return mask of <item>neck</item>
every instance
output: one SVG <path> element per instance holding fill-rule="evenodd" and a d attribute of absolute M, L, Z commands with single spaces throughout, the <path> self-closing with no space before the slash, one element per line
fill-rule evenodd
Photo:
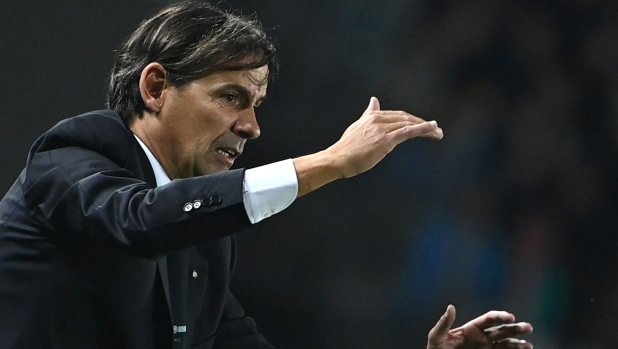
<path fill-rule="evenodd" d="M 134 118 L 128 128 L 141 140 L 154 156 L 171 180 L 179 178 L 179 174 L 173 170 L 174 167 L 170 160 L 165 160 L 174 158 L 170 156 L 166 156 L 168 152 L 174 151 L 169 147 L 159 147 L 158 144 L 165 144 L 170 142 L 161 141 L 164 135 L 156 121 L 157 120 L 156 116 L 145 113 L 143 116 Z"/>

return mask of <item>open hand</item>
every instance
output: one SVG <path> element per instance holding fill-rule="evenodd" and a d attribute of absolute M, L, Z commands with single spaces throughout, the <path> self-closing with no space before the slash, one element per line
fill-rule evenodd
<path fill-rule="evenodd" d="M 298 181 L 298 191 L 297 196 L 302 196 L 326 184 L 338 179 L 352 177 L 369 170 L 379 162 L 399 144 L 409 139 L 417 137 L 426 137 L 440 140 L 443 136 L 443 132 L 434 120 L 429 122 L 403 111 L 381 110 L 377 98 L 372 97 L 368 106 L 360 118 L 349 126 L 338 141 L 325 150 L 293 159 Z"/>
<path fill-rule="evenodd" d="M 440 140 L 444 134 L 435 121 L 428 122 L 420 118 L 403 111 L 380 110 L 379 99 L 372 97 L 367 108 L 361 117 L 347 128 L 340 140 L 327 149 L 335 159 L 340 159 L 341 177 L 348 178 L 360 174 L 372 168 L 399 144 L 409 139 L 417 137 L 426 137 Z"/>

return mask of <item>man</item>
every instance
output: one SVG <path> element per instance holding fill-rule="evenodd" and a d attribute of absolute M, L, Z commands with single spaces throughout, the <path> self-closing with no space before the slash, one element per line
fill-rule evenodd
<path fill-rule="evenodd" d="M 404 112 L 382 111 L 374 97 L 362 117 L 348 128 L 339 141 L 324 151 L 252 169 L 228 171 L 248 140 L 260 136 L 255 110 L 266 96 L 267 82 L 278 71 L 274 48 L 256 21 L 229 14 L 206 4 L 182 3 L 170 6 L 141 24 L 121 49 L 110 80 L 107 110 L 92 112 L 64 120 L 41 136 L 30 149 L 26 167 L 0 204 L 0 348 L 244 348 L 271 348 L 229 290 L 235 251 L 233 234 L 285 209 L 296 198 L 337 179 L 351 177 L 370 169 L 398 144 L 413 137 L 442 138 L 442 131 L 435 122 L 428 122 Z M 515 321 L 511 314 L 502 312 L 488 313 L 461 328 L 449 331 L 455 316 L 451 306 L 431 334 L 428 347 L 436 349 L 497 346 L 523 348 L 529 344 L 502 341 L 507 338 L 532 331 L 529 324 L 501 327 L 482 332 L 489 327 Z"/>

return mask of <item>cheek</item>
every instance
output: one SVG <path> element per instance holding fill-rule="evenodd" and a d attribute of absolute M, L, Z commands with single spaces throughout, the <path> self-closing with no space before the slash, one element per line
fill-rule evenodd
<path fill-rule="evenodd" d="M 216 132 L 217 126 L 207 115 L 199 114 L 194 114 L 196 117 L 192 117 L 190 121 L 183 125 L 184 129 L 184 134 L 187 135 L 186 140 L 194 146 L 202 148 L 213 141 L 217 136 L 213 133 Z"/>
<path fill-rule="evenodd" d="M 207 138 L 214 140 L 228 133 L 230 133 L 234 124 L 231 117 L 227 115 L 221 115 L 221 113 L 216 114 L 214 113 L 206 117 L 205 118 L 203 123 L 199 127 L 203 135 Z"/>
<path fill-rule="evenodd" d="M 207 137 L 202 137 L 195 142 L 194 147 L 195 152 L 198 153 L 198 156 L 202 156 L 207 152 L 209 151 L 213 142 L 213 140 Z"/>
<path fill-rule="evenodd" d="M 209 124 L 205 123 L 198 126 L 191 130 L 192 135 L 191 139 L 191 143 L 193 147 L 194 151 L 202 155 L 209 151 L 213 150 L 216 144 L 218 139 L 225 133 L 218 125 L 214 124 Z"/>

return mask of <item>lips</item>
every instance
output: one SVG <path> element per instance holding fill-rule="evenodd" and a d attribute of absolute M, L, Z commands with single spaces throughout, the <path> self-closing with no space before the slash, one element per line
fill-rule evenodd
<path fill-rule="evenodd" d="M 228 134 L 230 135 L 225 135 L 216 140 L 211 148 L 215 155 L 215 159 L 222 165 L 228 170 L 234 163 L 237 158 L 242 154 L 244 147 L 244 139 L 241 139 L 232 133 Z"/>
<path fill-rule="evenodd" d="M 233 159 L 237 158 L 241 153 L 239 150 L 231 148 L 227 148 L 219 147 L 221 148 L 216 148 L 216 151 L 226 157 Z"/>

